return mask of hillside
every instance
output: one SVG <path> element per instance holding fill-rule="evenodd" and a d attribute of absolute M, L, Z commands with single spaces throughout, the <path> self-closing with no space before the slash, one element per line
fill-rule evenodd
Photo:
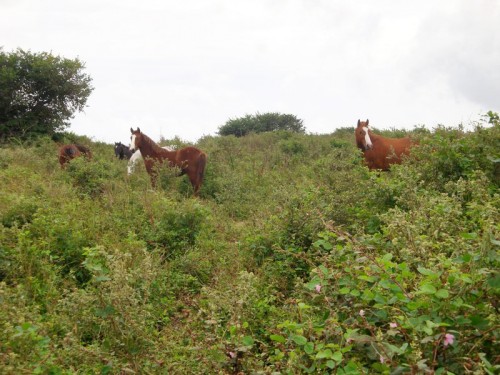
<path fill-rule="evenodd" d="M 192 196 L 186 177 L 175 178 L 175 171 L 164 170 L 159 189 L 154 190 L 142 165 L 128 178 L 125 162 L 115 158 L 112 145 L 77 138 L 92 149 L 93 160 L 74 159 L 65 171 L 58 166 L 57 145 L 47 138 L 24 144 L 3 145 L 0 154 L 0 373 L 11 374 L 164 374 L 288 374 L 311 373 L 359 374 L 392 373 L 496 373 L 500 368 L 498 301 L 500 284 L 499 265 L 500 225 L 500 124 L 496 120 L 475 125 L 471 132 L 458 128 L 414 129 L 410 134 L 420 142 L 410 158 L 387 173 L 368 172 L 354 143 L 353 129 L 341 129 L 329 135 L 308 135 L 283 132 L 201 138 L 196 146 L 208 154 L 206 177 L 199 199 Z M 401 130 L 383 134 L 401 136 Z"/>

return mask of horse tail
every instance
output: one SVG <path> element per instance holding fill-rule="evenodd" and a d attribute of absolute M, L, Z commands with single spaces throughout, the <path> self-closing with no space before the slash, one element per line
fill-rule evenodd
<path fill-rule="evenodd" d="M 203 181 L 205 172 L 206 162 L 207 157 L 205 153 L 201 152 L 198 158 L 197 163 L 197 181 L 195 194 L 197 193 Z"/>

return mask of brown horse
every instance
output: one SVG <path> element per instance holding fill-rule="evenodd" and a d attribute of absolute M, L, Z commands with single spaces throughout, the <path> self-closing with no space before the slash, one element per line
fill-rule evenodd
<path fill-rule="evenodd" d="M 152 186 L 156 187 L 157 171 L 155 166 L 162 163 L 167 159 L 170 167 L 176 167 L 180 169 L 179 176 L 187 174 L 194 190 L 194 194 L 197 195 L 203 181 L 206 162 L 206 154 L 197 148 L 189 146 L 178 150 L 170 151 L 161 147 L 145 134 L 141 132 L 138 127 L 136 131 L 131 128 L 131 142 L 130 151 L 140 150 L 143 157 L 146 169 L 151 179 Z"/>
<path fill-rule="evenodd" d="M 402 155 L 408 155 L 412 142 L 410 138 L 388 138 L 372 133 L 368 126 L 370 121 L 368 119 L 365 123 L 359 120 L 355 132 L 357 147 L 363 151 L 366 164 L 370 170 L 377 169 L 385 171 L 389 170 L 391 164 L 400 164 L 402 160 Z"/>
<path fill-rule="evenodd" d="M 89 148 L 85 146 L 78 144 L 68 144 L 60 147 L 59 152 L 59 161 L 61 168 L 65 168 L 66 164 L 71 160 L 82 155 L 83 154 L 89 161 L 92 157 L 92 154 Z"/>

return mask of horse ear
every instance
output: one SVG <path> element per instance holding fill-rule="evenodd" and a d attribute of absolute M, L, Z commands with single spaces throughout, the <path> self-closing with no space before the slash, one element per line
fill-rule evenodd
<path fill-rule="evenodd" d="M 369 120 L 367 119 L 366 124 L 367 128 L 369 124 Z"/>
<path fill-rule="evenodd" d="M 132 127 L 130 129 L 131 133 L 134 133 L 134 131 Z"/>
<path fill-rule="evenodd" d="M 360 119 L 358 119 L 357 125 L 359 128 L 360 124 Z"/>
<path fill-rule="evenodd" d="M 137 127 L 137 132 L 141 133 L 139 132 L 141 132 L 139 127 Z"/>

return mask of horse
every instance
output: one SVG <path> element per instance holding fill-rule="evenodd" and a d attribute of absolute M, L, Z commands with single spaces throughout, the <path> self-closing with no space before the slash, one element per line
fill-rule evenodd
<path fill-rule="evenodd" d="M 413 143 L 410 138 L 388 138 L 373 133 L 369 128 L 369 121 L 368 119 L 364 122 L 358 120 L 357 127 L 355 130 L 355 136 L 357 147 L 363 151 L 365 162 L 369 169 L 372 170 L 378 169 L 384 171 L 388 171 L 391 164 L 401 164 L 403 155 L 408 155 L 411 147 Z"/>
<path fill-rule="evenodd" d="M 122 160 L 126 158 L 127 160 L 131 158 L 133 154 L 130 150 L 128 146 L 124 145 L 120 142 L 116 143 L 115 141 L 115 149 L 114 147 L 115 152 L 115 156 Z"/>
<path fill-rule="evenodd" d="M 127 174 L 130 175 L 134 172 L 135 166 L 135 165 L 138 161 L 143 159 L 140 150 L 136 150 L 132 155 L 129 160 L 127 167 Z M 163 146 L 162 148 L 168 151 L 174 151 L 176 148 L 175 144 L 171 146 Z"/>
<path fill-rule="evenodd" d="M 92 154 L 89 148 L 85 146 L 78 144 L 68 144 L 60 147 L 59 152 L 59 161 L 61 168 L 65 168 L 66 164 L 71 160 L 82 155 L 83 154 L 89 161 L 92 157 Z"/>
<path fill-rule="evenodd" d="M 203 181 L 207 157 L 204 152 L 194 147 L 190 146 L 174 151 L 169 151 L 162 148 L 146 135 L 139 130 L 141 129 L 133 130 L 131 127 L 131 144 L 130 151 L 140 150 L 143 157 L 146 169 L 150 176 L 153 189 L 156 185 L 157 171 L 155 167 L 167 160 L 170 167 L 176 167 L 180 169 L 180 176 L 186 173 L 191 183 L 194 191 L 194 195 L 197 196 Z"/>

